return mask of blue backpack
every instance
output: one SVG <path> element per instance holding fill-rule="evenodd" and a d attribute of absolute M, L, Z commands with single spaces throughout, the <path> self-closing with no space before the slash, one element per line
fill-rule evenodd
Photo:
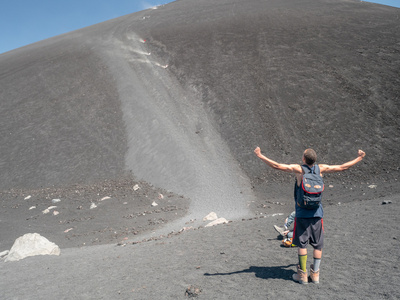
<path fill-rule="evenodd" d="M 321 203 L 322 197 L 322 193 L 324 189 L 324 183 L 322 178 L 320 175 L 320 169 L 318 165 L 316 165 L 312 168 L 306 165 L 302 165 L 303 172 L 304 172 L 300 188 L 299 187 L 299 192 L 297 195 L 297 204 L 301 207 L 307 209 L 317 209 Z"/>

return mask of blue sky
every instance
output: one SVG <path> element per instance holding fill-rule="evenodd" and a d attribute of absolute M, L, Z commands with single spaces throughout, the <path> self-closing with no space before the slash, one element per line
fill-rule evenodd
<path fill-rule="evenodd" d="M 28 0 L 2 0 L 0 3 L 0 53 L 2 53 L 54 36 L 72 31 L 138 11 L 144 10 L 155 6 L 171 2 L 173 0 L 70 0 L 66 1 L 52 0 L 42 0 L 38 1 Z"/>
<path fill-rule="evenodd" d="M 119 0 L 115 1 L 109 0 L 71 0 L 67 1 L 47 0 L 34 1 L 30 0 L 5 0 L 0 2 L 0 54 L 47 38 L 65 33 L 95 24 L 121 16 L 171 2 L 173 0 Z M 400 7 L 400 0 L 363 0 L 365 1 Z"/>
<path fill-rule="evenodd" d="M 367 2 L 371 2 L 381 4 L 395 7 L 400 8 L 400 0 L 361 0 Z"/>

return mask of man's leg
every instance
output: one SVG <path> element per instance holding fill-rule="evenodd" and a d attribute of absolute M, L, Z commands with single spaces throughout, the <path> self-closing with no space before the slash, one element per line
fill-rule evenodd
<path fill-rule="evenodd" d="M 320 272 L 319 271 L 322 255 L 322 250 L 314 249 L 313 255 L 314 259 L 314 263 L 310 265 L 310 277 L 312 282 L 315 283 L 319 284 L 319 276 Z"/>
<path fill-rule="evenodd" d="M 310 273 L 311 281 L 314 283 L 319 283 L 320 267 L 321 260 L 322 256 L 322 251 L 324 238 L 323 221 L 322 219 L 318 220 L 317 221 L 313 227 L 313 234 L 312 238 L 313 240 L 312 245 L 314 248 L 313 254 L 314 262 L 310 267 Z"/>
<path fill-rule="evenodd" d="M 293 279 L 298 282 L 302 284 L 307 284 L 308 282 L 307 270 L 306 266 L 307 262 L 307 252 L 308 238 L 306 229 L 308 224 L 308 219 L 295 218 L 294 233 L 294 238 L 293 243 L 298 246 L 298 254 L 299 264 L 297 267 L 297 273 L 293 275 Z"/>
<path fill-rule="evenodd" d="M 285 220 L 283 228 L 276 225 L 274 225 L 275 230 L 281 235 L 283 236 L 287 236 L 289 232 L 288 228 L 289 228 L 294 221 L 295 217 L 295 211 L 293 211 Z"/>
<path fill-rule="evenodd" d="M 306 262 L 307 264 L 307 248 L 299 248 L 298 250 L 299 264 L 301 269 L 305 272 L 307 271 Z"/>
<path fill-rule="evenodd" d="M 294 233 L 293 243 L 297 246 L 299 247 L 298 250 L 298 256 L 300 269 L 305 272 L 307 271 L 306 265 L 307 261 L 307 252 L 308 236 L 306 230 L 308 221 L 307 219 L 295 218 Z"/>
<path fill-rule="evenodd" d="M 308 278 L 306 266 L 307 258 L 307 248 L 299 248 L 298 253 L 299 260 L 299 264 L 297 267 L 297 273 L 292 276 L 294 280 L 300 283 L 301 284 L 307 284 L 308 282 Z"/>
<path fill-rule="evenodd" d="M 319 271 L 322 255 L 322 251 L 324 239 L 323 219 L 318 220 L 317 218 L 317 222 L 313 225 L 313 237 L 312 235 L 313 242 L 310 244 L 312 245 L 314 249 L 313 256 L 314 260 L 313 267 L 314 272 L 318 272 Z"/>
<path fill-rule="evenodd" d="M 322 257 L 322 248 L 321 250 L 315 249 L 314 248 L 313 256 L 314 260 L 313 266 L 314 266 L 313 270 L 315 271 L 313 272 L 317 272 L 319 269 Z"/>
<path fill-rule="evenodd" d="M 294 221 L 295 219 L 295 211 L 293 211 L 288 217 L 286 220 L 286 227 L 289 228 Z"/>

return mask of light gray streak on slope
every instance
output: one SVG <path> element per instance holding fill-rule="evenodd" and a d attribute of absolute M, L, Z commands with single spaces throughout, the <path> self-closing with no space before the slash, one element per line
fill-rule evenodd
<path fill-rule="evenodd" d="M 238 218 L 248 214 L 247 204 L 253 200 L 249 181 L 233 158 L 228 148 L 212 125 L 201 104 L 194 96 L 184 91 L 167 70 L 160 68 L 157 63 L 164 66 L 164 62 L 157 62 L 157 58 L 150 55 L 143 55 L 139 53 L 148 53 L 138 37 L 131 35 L 123 41 L 115 39 L 107 53 L 109 66 L 116 80 L 123 111 L 128 137 L 128 152 L 126 156 L 126 167 L 139 177 L 155 185 L 189 197 L 192 201 L 190 218 L 201 218 L 211 211 L 215 211 L 219 216 L 231 219 Z"/>

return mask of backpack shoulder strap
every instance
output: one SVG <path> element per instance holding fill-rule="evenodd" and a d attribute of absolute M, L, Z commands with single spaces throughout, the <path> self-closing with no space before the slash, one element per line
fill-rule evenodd
<path fill-rule="evenodd" d="M 314 166 L 314 173 L 318 175 L 320 175 L 320 169 L 318 165 L 316 163 Z"/>
<path fill-rule="evenodd" d="M 304 174 L 311 173 L 312 173 L 312 172 L 311 168 L 307 165 L 303 164 L 305 165 L 301 165 L 302 169 L 304 173 Z"/>

